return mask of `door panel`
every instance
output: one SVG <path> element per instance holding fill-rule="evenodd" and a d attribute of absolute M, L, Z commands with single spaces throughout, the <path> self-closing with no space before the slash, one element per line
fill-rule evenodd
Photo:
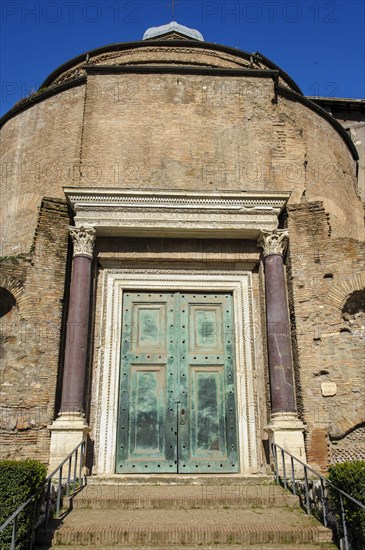
<path fill-rule="evenodd" d="M 150 350 L 164 352 L 166 351 L 166 318 L 167 314 L 166 309 L 167 303 L 161 304 L 140 304 L 132 302 L 132 309 L 133 337 L 131 341 L 131 350 L 142 352 L 146 350 Z"/>
<path fill-rule="evenodd" d="M 190 428 L 191 434 L 191 457 L 196 458 L 221 457 L 226 447 L 225 442 L 224 417 L 225 407 L 223 393 L 223 369 L 218 367 L 214 370 L 205 368 L 192 368 L 191 375 L 191 424 Z"/>
<path fill-rule="evenodd" d="M 234 370 L 234 325 L 231 294 L 154 293 L 132 293 L 124 295 L 120 396 L 117 444 L 117 472 L 161 473 L 172 472 L 190 473 L 207 472 L 235 472 L 239 470 L 237 440 Z"/>
<path fill-rule="evenodd" d="M 176 472 L 176 426 L 174 336 L 174 294 L 140 293 L 125 293 L 123 301 L 123 322 L 119 408 L 118 419 L 116 473 L 145 473 Z"/>
<path fill-rule="evenodd" d="M 223 353 L 223 344 L 221 336 L 223 323 L 222 312 L 222 308 L 221 304 L 217 305 L 188 303 L 188 310 L 189 336 L 189 353 L 202 353 L 206 352 L 219 353 Z M 186 297 L 183 295 L 182 300 Z M 193 298 L 186 298 L 190 300 Z"/>
<path fill-rule="evenodd" d="M 131 389 L 129 403 L 130 411 L 133 411 L 129 425 L 130 435 L 130 452 L 131 456 L 144 456 L 148 453 L 162 457 L 164 449 L 164 437 L 163 428 L 165 423 L 166 407 L 166 395 L 165 366 L 158 367 L 142 366 L 131 365 Z"/>
<path fill-rule="evenodd" d="M 188 294 L 182 293 L 180 297 L 181 319 L 181 352 L 180 360 L 181 382 L 181 399 L 184 410 L 184 423 L 179 430 L 178 463 L 180 472 L 239 472 L 237 440 L 234 370 L 234 328 L 232 298 L 231 294 Z"/>

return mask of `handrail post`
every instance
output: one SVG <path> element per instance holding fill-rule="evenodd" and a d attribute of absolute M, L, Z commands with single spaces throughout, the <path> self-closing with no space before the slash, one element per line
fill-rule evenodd
<path fill-rule="evenodd" d="M 52 481 L 53 480 L 49 479 L 47 484 L 46 501 L 45 518 L 44 525 L 44 529 L 47 529 L 48 524 L 49 510 L 49 505 L 51 486 Z"/>
<path fill-rule="evenodd" d="M 347 529 L 345 513 L 345 509 L 344 507 L 342 494 L 340 492 L 340 499 L 341 515 L 343 530 L 345 546 L 345 550 L 349 550 L 349 545 Z"/>
<path fill-rule="evenodd" d="M 275 464 L 275 470 L 276 484 L 279 484 L 278 466 L 277 449 L 276 444 L 273 443 L 272 446 L 274 456 Z"/>
<path fill-rule="evenodd" d="M 281 449 L 282 464 L 283 472 L 284 484 L 284 488 L 287 489 L 286 471 L 285 458 L 285 453 L 284 449 Z"/>
<path fill-rule="evenodd" d="M 78 447 L 75 452 L 74 461 L 73 481 L 75 483 L 76 483 L 77 475 L 77 471 L 78 453 Z"/>
<path fill-rule="evenodd" d="M 86 441 L 83 441 L 82 449 L 83 451 L 83 469 L 84 467 L 85 469 L 86 461 Z M 84 469 L 84 472 L 82 476 L 82 480 L 83 480 L 82 484 L 83 486 L 86 485 L 86 470 Z"/>
<path fill-rule="evenodd" d="M 16 550 L 16 542 L 17 528 L 17 524 L 18 516 L 16 516 L 13 521 L 12 536 L 11 545 L 10 550 Z"/>
<path fill-rule="evenodd" d="M 40 497 L 35 496 L 33 506 L 33 510 L 31 528 L 30 533 L 29 550 L 32 550 L 33 546 L 33 536 L 35 532 L 35 525 L 36 519 L 35 521 L 36 515 L 36 510 L 39 498 Z"/>
<path fill-rule="evenodd" d="M 81 487 L 82 483 L 81 477 L 82 475 L 83 457 L 84 441 L 81 446 L 80 452 L 79 469 L 79 475 L 78 477 L 80 485 Z"/>
<path fill-rule="evenodd" d="M 69 497 L 70 495 L 70 491 L 71 473 L 71 464 L 72 456 L 70 456 L 68 460 L 68 468 L 67 481 L 66 492 L 66 496 Z"/>
<path fill-rule="evenodd" d="M 83 467 L 82 484 L 83 486 L 86 485 L 86 471 L 85 467 L 86 463 L 86 441 L 84 441 L 83 444 Z"/>
<path fill-rule="evenodd" d="M 293 456 L 290 457 L 291 461 L 291 472 L 292 482 L 293 494 L 296 495 L 296 486 L 295 475 L 294 464 L 294 460 Z"/>
<path fill-rule="evenodd" d="M 61 494 L 62 490 L 62 473 L 63 467 L 61 466 L 59 470 L 59 478 L 57 494 L 56 513 L 56 515 L 58 518 L 60 511 Z"/>
<path fill-rule="evenodd" d="M 322 501 L 323 519 L 324 526 L 327 527 L 328 522 L 327 519 L 327 503 L 325 493 L 325 488 L 324 484 L 323 479 L 324 478 L 320 477 L 321 497 Z"/>
<path fill-rule="evenodd" d="M 308 477 L 307 468 L 308 467 L 304 466 L 305 488 L 306 496 L 306 506 L 307 514 L 310 515 L 310 509 L 309 492 Z"/>
<path fill-rule="evenodd" d="M 81 484 L 81 479 L 82 463 L 82 448 L 81 446 L 80 453 L 78 467 L 78 480 Z"/>

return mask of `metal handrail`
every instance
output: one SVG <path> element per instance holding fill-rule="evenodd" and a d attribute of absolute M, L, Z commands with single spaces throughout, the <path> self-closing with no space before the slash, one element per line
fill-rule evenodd
<path fill-rule="evenodd" d="M 326 485 L 331 487 L 334 491 L 338 493 L 340 497 L 341 520 L 343 532 L 344 550 L 350 550 L 348 532 L 346 521 L 346 517 L 343 499 L 344 497 L 352 502 L 361 509 L 365 511 L 365 505 L 350 495 L 338 488 L 329 480 L 317 472 L 311 467 L 277 444 L 271 443 L 271 449 L 275 464 L 275 475 L 276 483 L 279 484 L 281 476 L 279 475 L 278 458 L 278 450 L 280 451 L 283 476 L 283 484 L 285 489 L 292 489 L 293 494 L 297 495 L 294 462 L 299 463 L 303 468 L 305 492 L 305 504 L 306 512 L 309 516 L 312 513 L 310 504 L 309 489 L 308 471 L 315 475 L 320 481 L 321 500 L 323 519 L 323 526 L 328 527 L 328 518 L 327 501 L 324 490 Z M 288 487 L 288 481 L 286 472 L 285 455 L 290 456 L 291 474 L 292 487 Z"/>
<path fill-rule="evenodd" d="M 17 524 L 19 515 L 34 499 L 33 519 L 31 529 L 29 545 L 29 550 L 33 549 L 33 537 L 35 530 L 35 516 L 36 506 L 39 500 L 44 494 L 44 490 L 46 487 L 46 506 L 43 524 L 44 529 L 47 528 L 50 509 L 50 496 L 52 485 L 52 481 L 58 473 L 58 481 L 56 501 L 56 507 L 55 516 L 59 517 L 61 508 L 62 492 L 63 467 L 68 463 L 66 487 L 66 497 L 72 497 L 76 490 L 70 491 L 71 484 L 79 482 L 82 487 L 85 483 L 85 476 L 81 474 L 84 461 L 86 445 L 85 441 L 81 441 L 47 478 L 38 491 L 25 502 L 20 505 L 15 512 L 8 517 L 0 526 L 0 534 L 11 524 L 13 525 L 12 534 L 12 538 L 9 550 L 16 550 Z M 73 468 L 73 476 L 71 479 L 71 471 Z"/>

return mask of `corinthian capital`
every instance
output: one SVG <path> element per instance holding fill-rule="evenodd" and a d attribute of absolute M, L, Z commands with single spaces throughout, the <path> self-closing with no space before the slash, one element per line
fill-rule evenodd
<path fill-rule="evenodd" d="M 95 229 L 92 227 L 84 227 L 70 227 L 69 229 L 70 233 L 73 243 L 74 250 L 73 257 L 80 255 L 87 256 L 91 258 L 93 257 L 93 251 L 95 240 Z"/>
<path fill-rule="evenodd" d="M 262 231 L 262 232 L 257 242 L 259 247 L 263 248 L 264 257 L 275 254 L 278 255 L 283 255 L 285 251 L 287 245 L 288 239 L 288 230 L 284 229 L 282 230 L 276 229 L 271 232 L 266 231 Z"/>

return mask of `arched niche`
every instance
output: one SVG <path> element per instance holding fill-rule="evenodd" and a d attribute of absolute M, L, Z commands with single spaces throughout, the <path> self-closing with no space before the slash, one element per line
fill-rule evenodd
<path fill-rule="evenodd" d="M 0 287 L 0 318 L 1 318 L 8 314 L 13 308 L 16 304 L 16 300 L 12 293 L 6 289 L 2 287 Z"/>

